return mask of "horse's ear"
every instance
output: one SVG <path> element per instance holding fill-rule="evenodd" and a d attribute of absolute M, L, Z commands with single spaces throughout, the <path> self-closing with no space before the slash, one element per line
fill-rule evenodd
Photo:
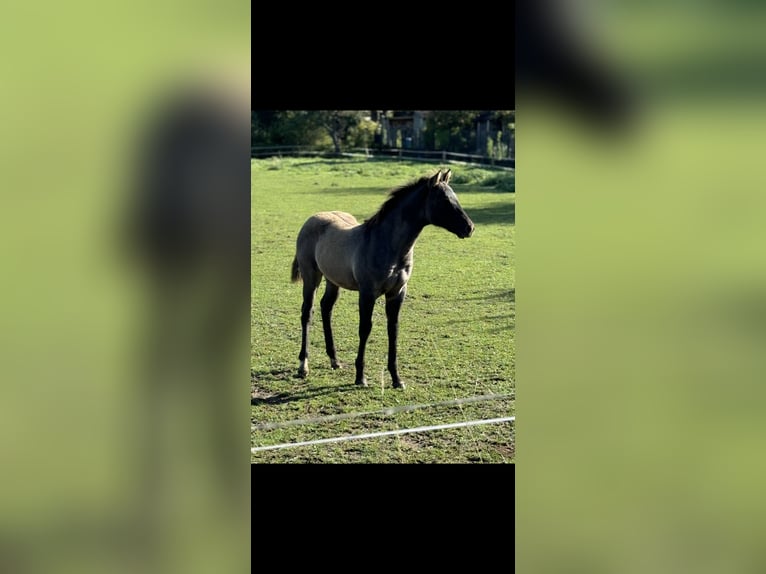
<path fill-rule="evenodd" d="M 442 173 L 440 169 L 430 180 L 429 183 L 431 187 L 433 187 L 437 185 L 441 182 L 442 178 Z"/>
<path fill-rule="evenodd" d="M 442 181 L 442 183 L 448 184 L 451 177 L 451 169 L 448 169 L 444 174 Z"/>

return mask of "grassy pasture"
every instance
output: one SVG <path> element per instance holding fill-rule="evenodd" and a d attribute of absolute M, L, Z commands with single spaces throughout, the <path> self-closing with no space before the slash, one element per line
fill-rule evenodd
<path fill-rule="evenodd" d="M 484 167 L 453 165 L 452 186 L 476 227 L 473 237 L 462 241 L 443 229 L 427 226 L 415 246 L 414 269 L 400 316 L 399 355 L 400 374 L 407 387 L 404 391 L 393 390 L 386 367 L 387 343 L 383 297 L 377 301 L 366 357 L 366 372 L 371 387 L 358 389 L 353 383 L 358 323 L 357 292 L 342 290 L 334 311 L 333 324 L 338 358 L 345 368 L 334 372 L 325 353 L 319 304 L 324 284 L 317 295 L 310 345 L 310 376 L 305 380 L 297 378 L 302 292 L 300 284 L 290 284 L 289 275 L 298 230 L 309 215 L 322 210 L 345 210 L 363 221 L 377 211 L 389 190 L 423 175 L 434 173 L 438 166 L 424 163 L 382 160 L 305 158 L 252 160 L 251 329 L 251 420 L 255 424 L 353 412 L 367 412 L 400 405 L 425 404 L 486 394 L 515 394 L 515 267 L 514 263 L 515 199 L 513 173 Z M 252 453 L 252 462 L 404 463 L 419 462 L 515 462 L 514 424 L 503 423 Z M 252 432 L 251 443 L 256 446 L 507 416 L 515 412 L 512 398 L 444 407 L 431 407 L 390 415 L 373 415 L 338 421 Z"/>

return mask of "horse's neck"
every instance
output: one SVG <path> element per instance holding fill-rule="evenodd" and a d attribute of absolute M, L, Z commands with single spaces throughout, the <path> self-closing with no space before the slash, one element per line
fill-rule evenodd
<path fill-rule="evenodd" d="M 417 239 L 426 223 L 416 215 L 422 212 L 422 206 L 417 204 L 418 196 L 414 195 L 410 198 L 406 198 L 398 208 L 387 215 L 374 232 L 378 235 L 378 240 L 386 242 L 390 246 L 391 254 L 397 258 L 401 258 L 412 250 Z"/>

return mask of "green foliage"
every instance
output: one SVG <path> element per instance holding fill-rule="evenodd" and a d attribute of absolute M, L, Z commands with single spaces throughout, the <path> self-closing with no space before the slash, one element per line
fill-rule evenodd
<path fill-rule="evenodd" d="M 498 159 L 504 158 L 508 156 L 508 144 L 503 141 L 503 131 L 497 131 L 494 138 L 487 137 L 486 152 L 487 157 Z"/>
<path fill-rule="evenodd" d="M 251 131 L 253 145 L 303 145 L 333 149 L 337 152 L 350 148 L 371 147 L 380 125 L 366 118 L 366 112 L 341 110 L 287 111 L 261 110 L 252 112 Z M 515 111 L 494 111 L 490 113 L 473 110 L 461 111 L 433 111 L 428 114 L 420 140 L 425 149 L 440 150 L 462 153 L 475 153 L 477 148 L 476 120 L 480 116 L 491 121 L 496 130 L 497 137 L 489 136 L 485 150 L 490 157 L 503 157 L 507 155 L 508 143 L 501 141 L 502 134 L 514 129 Z M 403 134 L 397 130 L 394 145 L 402 148 Z"/>
<path fill-rule="evenodd" d="M 326 146 L 330 143 L 329 138 L 316 116 L 317 112 L 299 111 L 267 111 L 251 111 L 251 141 L 252 145 L 295 145 Z"/>
<path fill-rule="evenodd" d="M 271 131 L 274 120 L 275 112 L 267 110 L 261 111 L 251 111 L 251 142 L 255 145 L 268 145 L 272 144 L 272 138 Z"/>
<path fill-rule="evenodd" d="M 475 166 L 465 169 L 469 166 L 461 166 L 458 172 L 453 175 L 451 180 L 453 184 L 467 185 L 480 188 L 490 188 L 496 191 L 511 192 L 515 192 L 515 172 L 509 171 L 502 171 L 494 169 Z"/>
<path fill-rule="evenodd" d="M 485 178 L 481 183 L 482 186 L 492 187 L 497 191 L 515 193 L 515 177 L 504 175 L 496 175 Z"/>
<path fill-rule="evenodd" d="M 380 124 L 367 119 L 362 118 L 355 125 L 350 126 L 346 140 L 346 146 L 350 148 L 357 148 L 372 147 L 375 134 Z"/>
<path fill-rule="evenodd" d="M 474 151 L 471 146 L 475 140 L 475 119 L 479 112 L 475 111 L 432 111 L 426 119 L 425 143 L 427 148 L 432 149 L 466 153 Z"/>
<path fill-rule="evenodd" d="M 339 153 L 345 143 L 351 129 L 359 124 L 363 118 L 364 112 L 358 111 L 327 110 L 323 111 L 306 112 L 317 125 L 324 129 L 331 139 L 335 153 Z"/>
<path fill-rule="evenodd" d="M 499 110 L 492 113 L 493 119 L 497 120 L 502 126 L 506 126 L 512 129 L 514 128 L 515 120 L 515 110 Z"/>
<path fill-rule="evenodd" d="M 342 147 L 363 147 L 371 144 L 377 124 L 364 119 L 364 112 L 358 111 L 328 110 L 296 111 L 280 111 L 263 110 L 251 112 L 251 145 L 297 145 L 330 148 L 340 151 Z"/>
<path fill-rule="evenodd" d="M 357 124 L 350 127 L 346 139 L 346 144 L 348 147 L 355 148 L 370 147 L 372 144 L 377 124 L 369 120 L 362 119 Z"/>
<path fill-rule="evenodd" d="M 427 118 L 424 136 L 425 148 L 430 149 L 443 150 L 455 152 L 474 153 L 476 146 L 476 119 L 484 113 L 473 109 L 464 111 L 432 111 Z M 505 130 L 514 130 L 515 110 L 491 111 L 487 119 L 498 129 L 500 134 Z M 486 151 L 489 157 L 505 157 L 507 153 L 507 144 L 500 145 L 499 137 L 493 141 L 492 137 L 488 138 Z"/>

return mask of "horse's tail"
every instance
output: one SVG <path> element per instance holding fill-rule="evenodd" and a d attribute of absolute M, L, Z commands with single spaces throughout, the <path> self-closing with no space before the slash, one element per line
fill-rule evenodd
<path fill-rule="evenodd" d="M 295 256 L 292 264 L 291 275 L 291 282 L 298 282 L 301 278 L 297 257 Z"/>

